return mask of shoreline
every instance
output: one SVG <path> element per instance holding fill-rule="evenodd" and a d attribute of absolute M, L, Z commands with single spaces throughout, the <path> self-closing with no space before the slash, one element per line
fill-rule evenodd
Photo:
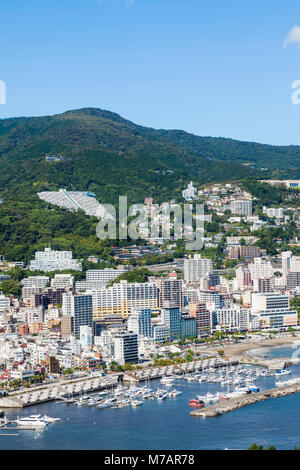
<path fill-rule="evenodd" d="M 266 349 L 274 347 L 287 346 L 291 345 L 294 343 L 299 343 L 300 348 L 300 335 L 296 335 L 292 337 L 267 339 L 257 342 L 241 343 L 225 345 L 217 347 L 209 348 L 208 351 L 215 352 L 219 350 L 224 350 L 224 356 L 231 358 L 247 359 L 255 358 L 250 353 L 251 351 L 261 349 Z"/>

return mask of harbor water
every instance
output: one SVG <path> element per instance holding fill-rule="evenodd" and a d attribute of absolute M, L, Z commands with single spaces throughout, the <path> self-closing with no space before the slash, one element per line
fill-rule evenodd
<path fill-rule="evenodd" d="M 209 392 L 226 391 L 226 386 L 222 387 L 220 383 L 201 383 L 182 380 L 175 381 L 173 387 L 165 387 L 159 380 L 149 382 L 149 388 L 164 388 L 170 391 L 175 388 L 183 393 L 173 398 L 169 397 L 162 401 L 144 399 L 143 405 L 135 408 L 130 406 L 118 409 L 108 408 L 104 409 L 53 402 L 17 410 L 6 410 L 6 416 L 10 419 L 37 414 L 59 417 L 59 422 L 49 424 L 43 431 L 25 430 L 17 430 L 18 436 L 4 436 L 6 431 L 0 428 L 0 449 L 50 449 L 89 450 L 96 449 L 119 450 L 146 449 L 152 450 L 175 449 L 199 450 L 204 449 L 247 449 L 253 442 L 265 446 L 275 445 L 279 449 L 291 449 L 295 446 L 300 446 L 300 427 L 299 423 L 300 395 L 296 394 L 261 402 L 211 419 L 190 417 L 190 413 L 192 409 L 189 405 L 189 400 Z M 275 384 L 276 376 L 261 377 L 255 379 L 255 384 L 262 389 L 273 388 Z M 286 378 L 300 377 L 300 364 L 288 368 L 292 372 Z M 284 357 L 293 353 L 294 349 L 286 348 Z M 267 354 L 274 355 L 278 353 L 278 347 Z"/>

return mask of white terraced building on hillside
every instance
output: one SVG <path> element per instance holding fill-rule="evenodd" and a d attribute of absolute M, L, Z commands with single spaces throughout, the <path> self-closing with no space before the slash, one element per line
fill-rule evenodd
<path fill-rule="evenodd" d="M 38 250 L 35 254 L 35 259 L 30 261 L 29 269 L 32 271 L 39 271 L 48 272 L 57 270 L 60 271 L 67 270 L 82 271 L 82 264 L 76 259 L 72 259 L 72 251 L 54 251 L 49 247 L 43 252 Z"/>
<path fill-rule="evenodd" d="M 87 215 L 99 217 L 105 217 L 109 218 L 109 215 L 105 208 L 98 202 L 94 193 L 90 192 L 68 191 L 64 189 L 60 189 L 60 190 L 56 192 L 52 192 L 48 191 L 37 193 L 38 197 L 43 200 L 47 202 L 69 210 L 74 211 L 83 210 Z"/>

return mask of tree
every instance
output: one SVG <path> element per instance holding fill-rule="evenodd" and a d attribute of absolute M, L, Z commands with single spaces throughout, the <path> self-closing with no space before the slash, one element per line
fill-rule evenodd
<path fill-rule="evenodd" d="M 71 368 L 67 368 L 65 369 L 64 369 L 62 373 L 64 374 L 62 375 L 70 375 L 74 373 L 74 370 Z"/>
<path fill-rule="evenodd" d="M 2 290 L 3 294 L 6 295 L 11 295 L 15 297 L 19 297 L 21 293 L 21 287 L 18 281 L 13 279 L 9 279 L 0 283 L 0 290 Z"/>
<path fill-rule="evenodd" d="M 255 444 L 253 444 L 247 449 L 250 450 L 264 450 L 263 446 L 261 445 L 258 446 L 258 445 L 254 443 Z"/>

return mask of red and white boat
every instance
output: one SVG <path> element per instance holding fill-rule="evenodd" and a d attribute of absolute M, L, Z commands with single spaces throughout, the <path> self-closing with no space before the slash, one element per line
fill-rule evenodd
<path fill-rule="evenodd" d="M 204 407 L 204 402 L 202 400 L 192 399 L 189 402 L 189 406 L 197 408 L 201 408 Z"/>

